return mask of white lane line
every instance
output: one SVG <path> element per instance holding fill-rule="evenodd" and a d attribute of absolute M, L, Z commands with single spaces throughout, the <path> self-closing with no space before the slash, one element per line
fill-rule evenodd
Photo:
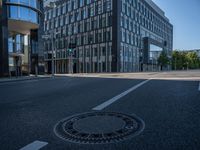
<path fill-rule="evenodd" d="M 200 83 L 199 81 L 199 86 L 198 91 L 200 91 Z"/>
<path fill-rule="evenodd" d="M 21 150 L 38 150 L 47 145 L 48 143 L 47 142 L 39 141 L 35 141 L 31 143 L 20 149 Z"/>
<path fill-rule="evenodd" d="M 131 92 L 135 90 L 151 80 L 153 79 L 149 79 L 147 80 L 146 80 L 134 86 L 120 94 L 112 98 L 97 106 L 92 109 L 93 110 L 98 110 L 96 111 L 101 110 L 105 108 L 115 102 L 121 98 L 125 96 Z"/>

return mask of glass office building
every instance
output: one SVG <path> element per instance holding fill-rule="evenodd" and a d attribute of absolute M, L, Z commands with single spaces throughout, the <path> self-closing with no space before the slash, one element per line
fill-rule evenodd
<path fill-rule="evenodd" d="M 38 72 L 39 66 L 38 67 L 39 61 L 39 49 L 38 44 L 39 40 L 38 36 L 39 30 L 38 30 L 40 25 L 42 12 L 41 11 L 43 6 L 41 0 L 1 0 L 1 21 L 0 19 L 2 25 L 0 31 L 1 29 L 1 45 L 0 50 L 1 56 L 4 61 L 0 62 L 1 68 L 5 68 L 0 71 L 2 76 L 11 75 L 9 76 L 15 75 L 19 76 L 25 74 L 33 73 Z"/>
<path fill-rule="evenodd" d="M 54 57 L 55 63 L 56 73 L 68 73 L 70 69 L 70 63 L 73 62 L 73 72 L 83 73 L 104 72 L 134 72 L 139 71 L 154 70 L 158 69 L 157 59 L 161 52 L 161 51 L 165 51 L 170 59 L 173 42 L 173 26 L 172 26 L 162 10 L 154 3 L 150 0 L 58 0 L 55 8 L 46 7 L 45 10 L 44 31 L 46 35 L 54 35 L 54 39 L 46 39 L 44 42 L 44 53 L 46 69 L 47 72 L 51 72 L 51 67 L 52 57 Z M 73 47 L 73 58 L 69 53 L 72 44 L 76 46 Z"/>

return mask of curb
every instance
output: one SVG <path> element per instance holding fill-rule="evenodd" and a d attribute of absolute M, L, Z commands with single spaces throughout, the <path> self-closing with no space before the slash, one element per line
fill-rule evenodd
<path fill-rule="evenodd" d="M 13 79 L 9 79 L 1 80 L 0 78 L 0 83 L 7 83 L 19 81 L 33 80 L 36 79 L 43 79 L 52 78 L 50 77 L 29 77 L 25 78 L 27 77 L 23 78 L 23 76 L 20 80 L 20 78 Z"/>

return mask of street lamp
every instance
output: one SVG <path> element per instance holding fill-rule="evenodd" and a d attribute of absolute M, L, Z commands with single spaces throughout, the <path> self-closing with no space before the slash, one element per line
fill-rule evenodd
<path fill-rule="evenodd" d="M 51 63 L 52 71 L 52 76 L 54 76 L 56 68 L 56 63 L 53 61 L 56 61 L 56 53 L 54 43 L 54 36 L 57 36 L 55 35 L 60 34 L 60 31 L 56 32 L 52 32 L 51 34 L 48 34 L 42 35 L 43 40 L 44 39 L 51 39 L 52 43 L 52 47 L 51 54 L 52 54 L 51 57 L 52 65 Z M 54 56 L 55 54 L 55 58 L 54 60 Z"/>
<path fill-rule="evenodd" d="M 76 43 L 70 42 L 68 48 L 69 62 L 69 66 L 68 64 L 69 71 L 68 72 L 72 74 L 73 74 L 73 64 L 74 66 L 73 62 L 74 64 L 73 60 L 77 58 L 73 58 L 75 57 L 73 56 L 77 57 L 75 56 L 76 54 L 74 53 L 76 53 L 75 49 L 76 47 Z"/>
<path fill-rule="evenodd" d="M 139 52 L 139 71 L 141 71 L 142 73 L 143 69 L 143 49 L 140 49 Z"/>
<path fill-rule="evenodd" d="M 52 32 L 51 34 L 48 34 L 42 35 L 43 40 L 44 39 L 51 39 L 52 43 L 52 48 L 51 55 L 52 53 L 51 57 L 52 65 L 51 63 L 52 72 L 52 76 L 53 78 L 55 73 L 56 67 L 56 61 L 54 64 L 54 52 L 55 54 L 55 61 L 56 59 L 56 55 L 54 43 L 54 36 L 57 36 L 55 35 L 60 34 L 60 31 L 56 32 Z M 51 9 L 55 9 L 56 7 L 56 6 L 55 2 L 50 2 L 49 5 L 46 6 Z"/>
<path fill-rule="evenodd" d="M 52 41 L 52 45 L 51 58 L 52 63 L 51 65 L 52 71 L 51 69 L 52 75 L 53 78 L 54 76 L 54 52 L 53 39 L 53 35 L 52 35 L 44 34 L 46 35 L 42 35 L 42 39 L 51 39 Z"/>

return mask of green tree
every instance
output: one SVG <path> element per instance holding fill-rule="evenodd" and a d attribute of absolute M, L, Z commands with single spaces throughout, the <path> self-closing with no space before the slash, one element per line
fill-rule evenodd
<path fill-rule="evenodd" d="M 189 70 L 190 69 L 197 69 L 199 66 L 198 61 L 199 63 L 199 59 L 198 56 L 196 52 L 189 52 L 186 54 L 186 58 Z"/>
<path fill-rule="evenodd" d="M 181 52 L 181 51 L 176 50 L 172 52 L 172 68 L 175 70 L 180 70 L 186 67 L 185 61 L 186 63 L 185 56 L 185 52 Z"/>
<path fill-rule="evenodd" d="M 179 52 L 176 50 L 172 52 L 172 68 L 173 70 L 177 70 L 178 66 L 177 65 L 177 61 L 179 56 Z"/>
<path fill-rule="evenodd" d="M 169 63 L 170 62 L 168 57 L 165 51 L 164 52 L 163 50 L 158 58 L 158 63 L 161 67 L 161 71 L 162 69 L 162 68 L 167 66 Z"/>
<path fill-rule="evenodd" d="M 176 50 L 172 52 L 172 69 L 176 70 L 189 69 L 196 69 L 200 67 L 200 59 L 199 59 L 197 54 L 198 53 L 194 52 L 181 51 Z"/>

